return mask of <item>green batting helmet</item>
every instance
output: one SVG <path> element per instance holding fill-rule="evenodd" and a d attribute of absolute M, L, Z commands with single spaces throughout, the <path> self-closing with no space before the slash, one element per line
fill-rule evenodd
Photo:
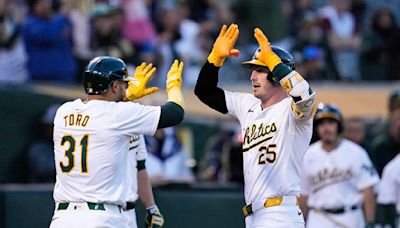
<path fill-rule="evenodd" d="M 279 56 L 283 63 L 289 67 L 290 69 L 295 70 L 295 62 L 293 57 L 290 53 L 283 49 L 279 47 L 275 46 L 271 46 L 272 51 Z M 258 59 L 261 50 L 259 47 L 254 53 L 251 60 L 243 62 L 242 63 L 243 66 L 248 67 L 252 67 L 256 66 L 267 67 L 266 64 L 265 64 Z M 268 74 L 267 78 L 271 83 L 275 85 L 279 85 L 279 83 L 273 78 L 271 74 Z"/>
<path fill-rule="evenodd" d="M 283 49 L 279 47 L 275 46 L 271 46 L 272 51 L 279 56 L 284 64 L 288 66 L 293 70 L 295 69 L 295 62 L 293 57 L 290 53 Z M 261 51 L 261 50 L 259 47 L 254 53 L 252 59 L 241 63 L 245 66 L 251 67 L 254 66 L 261 66 L 266 67 L 266 64 L 265 64 L 258 59 L 259 54 Z"/>
<path fill-rule="evenodd" d="M 107 56 L 102 56 L 94 58 L 90 61 L 84 73 L 83 77 L 84 87 L 87 94 L 92 95 L 102 94 L 106 92 L 109 85 L 113 82 L 117 80 L 129 81 L 128 76 L 126 64 L 122 60 L 118 58 Z"/>
<path fill-rule="evenodd" d="M 334 105 L 326 103 L 319 103 L 317 107 L 316 113 L 314 117 L 314 123 L 315 127 L 319 125 L 322 120 L 327 119 L 331 119 L 337 122 L 338 124 L 338 132 L 341 133 L 344 129 L 343 122 L 343 118 L 341 113 L 338 107 Z"/>

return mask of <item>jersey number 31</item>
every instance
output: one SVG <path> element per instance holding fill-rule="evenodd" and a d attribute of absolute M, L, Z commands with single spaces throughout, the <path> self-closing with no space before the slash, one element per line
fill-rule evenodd
<path fill-rule="evenodd" d="M 64 135 L 62 138 L 61 142 L 61 146 L 64 146 L 67 142 L 69 145 L 68 149 L 65 152 L 64 156 L 68 158 L 68 160 L 67 164 L 64 164 L 64 162 L 60 161 L 60 166 L 63 173 L 69 173 L 75 166 L 75 158 L 74 154 L 75 150 L 76 140 L 73 136 L 69 135 Z M 87 152 L 89 135 L 85 134 L 80 141 L 81 151 L 81 173 L 85 173 L 85 175 L 88 171 L 87 164 Z"/>

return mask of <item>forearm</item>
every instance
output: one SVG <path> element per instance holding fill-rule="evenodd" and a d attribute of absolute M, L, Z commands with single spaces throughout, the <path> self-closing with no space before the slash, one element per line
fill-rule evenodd
<path fill-rule="evenodd" d="M 303 213 L 304 220 L 306 220 L 308 213 L 308 208 L 307 203 L 308 197 L 306 196 L 302 196 L 304 195 L 300 196 L 300 200 L 299 202 L 300 206 L 299 204 L 301 210 Z"/>
<path fill-rule="evenodd" d="M 203 103 L 207 105 L 211 108 L 221 113 L 225 114 L 228 112 L 226 104 L 224 91 L 221 88 L 217 87 L 218 81 L 218 75 L 219 67 L 217 67 L 207 61 L 202 68 L 199 75 L 195 88 L 194 93 Z"/>
<path fill-rule="evenodd" d="M 275 78 L 280 82 L 280 84 L 293 99 L 292 108 L 298 119 L 305 120 L 312 118 L 316 108 L 315 92 L 311 88 L 306 80 L 297 72 L 291 69 L 283 63 L 279 63 L 274 69 L 272 73 Z"/>
<path fill-rule="evenodd" d="M 364 205 L 363 203 L 365 217 L 366 223 L 374 222 L 375 218 L 375 199 L 372 186 L 368 188 L 365 189 L 361 192 L 363 192 L 364 200 Z"/>
<path fill-rule="evenodd" d="M 155 205 L 155 203 L 153 195 L 152 188 L 148 174 L 145 168 L 141 170 L 139 170 L 137 174 L 138 180 L 138 191 L 139 197 L 146 209 L 151 207 L 151 206 Z"/>
<path fill-rule="evenodd" d="M 157 129 L 169 127 L 177 125 L 183 121 L 184 115 L 184 109 L 179 105 L 174 102 L 166 102 L 165 104 L 161 106 L 161 110 L 160 119 L 158 123 Z"/>

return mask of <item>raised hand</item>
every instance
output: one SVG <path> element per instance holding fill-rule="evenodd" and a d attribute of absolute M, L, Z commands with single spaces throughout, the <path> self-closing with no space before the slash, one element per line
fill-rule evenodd
<path fill-rule="evenodd" d="M 258 43 L 260 47 L 260 52 L 258 56 L 258 59 L 264 63 L 268 67 L 270 71 L 273 71 L 275 67 L 276 66 L 280 63 L 282 62 L 278 55 L 277 55 L 272 51 L 270 43 L 268 39 L 263 32 L 259 28 L 255 28 L 254 31 L 254 36 Z"/>
<path fill-rule="evenodd" d="M 156 72 L 156 68 L 152 64 L 142 63 L 141 65 L 136 68 L 135 73 L 131 81 L 128 82 L 128 87 L 126 93 L 126 98 L 131 101 L 137 99 L 156 92 L 160 89 L 156 87 L 146 88 L 147 83 L 155 72 Z"/>
<path fill-rule="evenodd" d="M 179 61 L 175 59 L 173 64 L 172 64 L 170 69 L 167 75 L 166 86 L 166 92 L 168 93 L 170 89 L 174 87 L 178 87 L 180 90 L 182 86 L 182 73 L 184 65 L 183 61 Z"/>
<path fill-rule="evenodd" d="M 222 66 L 225 59 L 227 57 L 232 55 L 233 56 L 238 57 L 240 53 L 239 50 L 233 48 L 237 40 L 239 33 L 238 25 L 236 24 L 231 24 L 228 29 L 226 25 L 222 26 L 220 33 L 215 42 L 213 46 L 213 48 L 209 56 L 208 57 L 208 61 L 218 67 Z"/>
<path fill-rule="evenodd" d="M 180 106 L 184 109 L 185 107 L 184 100 L 181 88 L 182 88 L 182 73 L 184 65 L 183 61 L 179 62 L 178 60 L 174 60 L 174 63 L 172 64 L 170 69 L 167 75 L 166 86 L 166 92 L 168 97 L 168 101 L 174 102 Z"/>

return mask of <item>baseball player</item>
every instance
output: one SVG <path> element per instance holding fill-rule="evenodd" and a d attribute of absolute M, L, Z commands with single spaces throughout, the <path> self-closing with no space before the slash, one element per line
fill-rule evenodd
<path fill-rule="evenodd" d="M 146 209 L 146 220 L 145 218 L 146 227 L 160 227 L 164 224 L 164 219 L 155 203 L 153 195 L 150 180 L 145 165 L 145 161 L 147 157 L 147 151 L 143 135 L 136 135 L 130 139 L 128 164 L 127 169 L 128 173 L 127 175 L 128 187 L 127 202 L 123 212 L 124 215 L 130 228 L 137 228 L 135 208 L 138 197 L 141 199 Z"/>
<path fill-rule="evenodd" d="M 123 211 L 123 215 L 125 216 L 129 228 L 137 228 L 135 208 L 138 197 L 140 198 L 146 209 L 146 216 L 145 220 L 146 226 L 151 228 L 162 227 L 164 220 L 158 208 L 155 204 L 152 188 L 145 164 L 147 157 L 147 151 L 145 141 L 143 135 L 133 135 L 130 140 L 129 150 L 127 162 L 128 162 L 127 169 L 127 188 L 128 192 L 127 194 L 126 205 Z M 134 76 L 128 84 L 128 88 L 125 100 L 134 101 L 147 95 L 158 91 L 158 87 L 147 88 L 146 85 L 154 71 L 152 64 L 147 65 L 143 63 L 136 68 Z"/>
<path fill-rule="evenodd" d="M 163 106 L 146 106 L 131 102 L 122 102 L 126 94 L 135 93 L 130 91 L 126 92 L 129 80 L 125 63 L 118 58 L 103 56 L 97 57 L 90 61 L 84 74 L 84 87 L 87 94 L 86 100 L 77 99 L 62 105 L 57 111 L 54 121 L 54 150 L 56 170 L 56 182 L 53 195 L 55 202 L 55 210 L 50 227 L 127 227 L 126 219 L 121 212 L 126 205 L 127 191 L 127 170 L 130 138 L 138 134 L 153 135 L 158 128 L 163 128 L 179 124 L 182 120 L 184 115 L 184 102 L 181 90 L 182 83 L 181 76 L 184 62 L 175 61 L 167 75 L 166 90 L 169 99 Z M 150 67 L 153 74 L 154 69 Z"/>
<path fill-rule="evenodd" d="M 375 202 L 373 190 L 373 186 L 379 182 L 379 177 L 368 156 L 366 151 L 360 146 L 342 137 L 343 127 L 343 123 L 342 116 L 338 108 L 332 105 L 320 103 L 316 112 L 314 126 L 318 135 L 320 140 L 311 145 L 304 157 L 301 183 L 302 191 L 302 197 L 301 202 L 303 211 L 307 220 L 306 225 L 310 228 L 318 227 L 331 228 L 337 227 L 346 228 L 364 228 L 366 224 L 371 228 L 374 220 L 374 214 Z"/>
<path fill-rule="evenodd" d="M 300 194 L 299 179 L 302 158 L 308 147 L 312 134 L 312 119 L 315 109 L 315 94 L 303 77 L 294 70 L 294 59 L 288 52 L 276 47 L 271 47 L 267 38 L 259 28 L 254 29 L 254 35 L 260 47 L 255 53 L 252 60 L 242 63 L 252 69 L 250 79 L 252 83 L 253 94 L 230 92 L 217 87 L 219 69 L 223 64 L 225 58 L 231 55 L 238 55 L 239 51 L 233 48 L 239 33 L 237 24 L 232 24 L 228 27 L 224 25 L 203 68 L 200 73 L 195 89 L 195 93 L 200 100 L 212 108 L 224 114 L 228 113 L 234 116 L 239 120 L 243 137 L 244 191 L 246 205 L 243 209 L 247 228 L 276 227 L 304 227 L 304 220 L 297 202 L 297 198 Z"/>
<path fill-rule="evenodd" d="M 396 224 L 394 227 L 400 228 L 400 221 L 399 217 L 400 213 L 400 154 L 399 154 L 385 166 L 379 186 L 377 201 L 379 204 L 383 205 L 386 215 L 389 220 L 396 217 L 396 210 L 397 212 L 397 217 L 396 221 L 385 221 L 391 224 Z"/>

